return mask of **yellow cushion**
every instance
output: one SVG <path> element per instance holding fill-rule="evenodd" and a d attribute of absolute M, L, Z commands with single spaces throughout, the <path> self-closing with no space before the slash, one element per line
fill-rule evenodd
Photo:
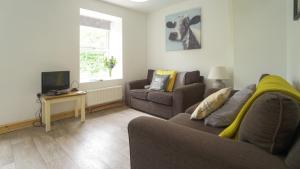
<path fill-rule="evenodd" d="M 214 93 L 209 96 L 198 105 L 198 106 L 192 114 L 190 119 L 194 119 L 199 120 L 205 118 L 221 106 L 222 106 L 224 102 L 228 99 L 232 90 L 231 88 L 224 88 Z"/>
<path fill-rule="evenodd" d="M 251 97 L 242 108 L 237 116 L 231 125 L 229 126 L 220 133 L 219 136 L 223 138 L 237 138 L 236 134 L 238 131 L 241 123 L 248 110 L 252 105 L 253 103 L 258 97 L 267 92 L 280 92 L 296 99 L 300 102 L 300 93 L 291 85 L 284 79 L 282 77 L 274 75 L 270 75 L 266 76 L 261 80 L 257 86 L 256 92 Z"/>
<path fill-rule="evenodd" d="M 173 91 L 174 83 L 175 85 L 176 75 L 176 71 L 172 70 L 156 70 L 155 73 L 159 75 L 170 75 L 166 90 L 166 91 L 171 92 Z"/>

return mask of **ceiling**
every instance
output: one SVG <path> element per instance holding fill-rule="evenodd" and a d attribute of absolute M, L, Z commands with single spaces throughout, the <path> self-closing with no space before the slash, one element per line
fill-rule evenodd
<path fill-rule="evenodd" d="M 183 0 L 149 0 L 146 2 L 135 2 L 128 0 L 101 0 L 105 2 L 106 2 L 120 6 L 121 6 L 135 10 L 146 13 L 149 13 L 175 3 L 181 1 L 185 1 Z"/>

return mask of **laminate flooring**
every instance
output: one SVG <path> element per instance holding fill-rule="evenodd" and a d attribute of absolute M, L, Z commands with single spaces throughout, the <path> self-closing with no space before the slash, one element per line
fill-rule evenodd
<path fill-rule="evenodd" d="M 85 123 L 80 123 L 79 119 L 72 118 L 59 121 L 52 123 L 52 130 L 46 134 L 44 128 L 38 128 L 32 127 L 5 134 L 0 135 L 0 169 L 130 169 L 129 145 L 127 127 L 128 123 L 133 119 L 140 116 L 151 116 L 144 113 L 125 107 L 96 112 L 88 115 Z"/>

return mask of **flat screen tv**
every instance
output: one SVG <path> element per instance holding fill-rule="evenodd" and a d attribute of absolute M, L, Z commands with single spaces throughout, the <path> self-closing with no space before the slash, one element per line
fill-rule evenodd
<path fill-rule="evenodd" d="M 70 88 L 70 71 L 57 71 L 53 72 L 42 72 L 42 94 L 45 94 L 50 92 L 51 91 L 56 91 L 68 89 Z"/>

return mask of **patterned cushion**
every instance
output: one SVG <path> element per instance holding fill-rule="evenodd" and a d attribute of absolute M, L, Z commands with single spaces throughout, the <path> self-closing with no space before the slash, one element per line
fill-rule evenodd
<path fill-rule="evenodd" d="M 169 75 L 162 75 L 154 74 L 153 77 L 150 87 L 150 90 L 165 91 L 168 83 L 169 77 Z"/>
<path fill-rule="evenodd" d="M 162 75 L 169 75 L 169 77 L 167 85 L 166 91 L 171 92 L 173 91 L 174 86 L 176 78 L 176 76 L 177 72 L 173 70 L 157 70 L 156 69 L 155 74 Z"/>
<path fill-rule="evenodd" d="M 223 104 L 228 98 L 229 97 L 232 90 L 231 88 L 224 88 L 209 96 L 204 100 L 200 103 L 191 116 L 191 119 L 202 119 L 206 117 L 221 106 L 223 105 Z"/>
<path fill-rule="evenodd" d="M 214 112 L 209 116 L 206 118 L 205 119 L 205 125 L 208 125 L 214 127 L 226 127 L 230 125 L 232 123 L 242 107 L 246 102 L 252 95 L 255 91 L 255 85 L 256 84 L 248 86 L 247 87 L 237 92 L 219 109 Z"/>

